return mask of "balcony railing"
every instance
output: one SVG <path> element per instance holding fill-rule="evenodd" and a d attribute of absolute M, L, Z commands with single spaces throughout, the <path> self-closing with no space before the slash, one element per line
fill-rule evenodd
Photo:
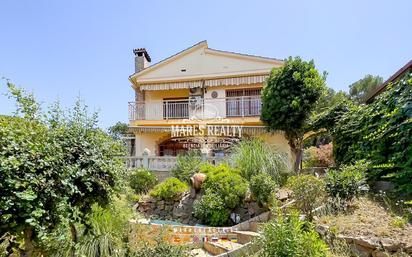
<path fill-rule="evenodd" d="M 153 171 L 169 171 L 175 167 L 177 157 L 169 156 L 144 156 L 131 156 L 125 157 L 126 168 L 146 168 Z M 225 157 L 206 157 L 205 161 L 215 165 L 225 162 Z"/>
<path fill-rule="evenodd" d="M 202 119 L 225 118 L 234 117 L 245 117 L 260 116 L 262 105 L 260 96 L 244 96 L 240 97 L 232 97 L 208 99 L 195 99 L 191 100 L 187 99 L 137 102 L 129 102 L 129 120 L 157 120 L 180 119 L 185 119 L 189 118 Z"/>

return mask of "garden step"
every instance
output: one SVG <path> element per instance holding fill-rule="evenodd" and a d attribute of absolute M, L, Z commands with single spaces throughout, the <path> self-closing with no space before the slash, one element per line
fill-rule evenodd
<path fill-rule="evenodd" d="M 204 249 L 202 248 L 197 248 L 190 251 L 192 252 L 190 252 L 193 256 L 200 257 L 208 257 L 215 256 L 211 254 Z"/>
<path fill-rule="evenodd" d="M 228 240 L 223 240 L 225 241 L 220 240 L 217 242 L 211 242 L 214 244 L 221 247 L 226 249 L 227 251 L 231 251 L 238 248 L 242 246 L 242 244 L 233 242 Z"/>
<path fill-rule="evenodd" d="M 234 231 L 233 233 L 237 234 L 238 243 L 243 244 L 245 244 L 253 240 L 253 238 L 259 236 L 259 233 L 251 231 Z"/>
<path fill-rule="evenodd" d="M 250 227 L 249 231 L 257 232 L 260 227 L 266 223 L 262 222 L 258 222 L 252 221 L 254 222 L 250 222 Z"/>
<path fill-rule="evenodd" d="M 236 249 L 242 246 L 242 244 L 236 243 L 229 241 L 223 240 L 225 241 L 220 240 L 216 242 L 205 242 L 204 245 L 204 249 L 208 252 L 213 255 L 217 255 L 225 253 Z"/>

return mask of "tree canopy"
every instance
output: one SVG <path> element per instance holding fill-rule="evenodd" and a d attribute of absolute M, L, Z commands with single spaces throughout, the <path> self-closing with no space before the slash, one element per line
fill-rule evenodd
<path fill-rule="evenodd" d="M 116 139 L 120 139 L 127 134 L 128 125 L 125 123 L 118 121 L 116 124 L 108 128 L 108 131 L 111 136 Z"/>
<path fill-rule="evenodd" d="M 349 86 L 349 94 L 351 99 L 355 102 L 359 104 L 365 102 L 367 97 L 373 92 L 373 90 L 383 83 L 383 78 L 379 76 L 367 75 L 365 77 L 355 82 Z"/>
<path fill-rule="evenodd" d="M 263 90 L 262 97 L 263 104 L 261 118 L 266 124 L 269 129 L 273 131 L 279 130 L 284 131 L 292 150 L 296 157 L 295 170 L 297 169 L 300 162 L 302 142 L 304 133 L 308 123 L 311 112 L 320 98 L 325 92 L 326 88 L 325 83 L 325 76 L 321 76 L 317 70 L 313 61 L 306 62 L 299 57 L 289 57 L 281 68 L 273 69 Z"/>
<path fill-rule="evenodd" d="M 119 177 L 122 173 L 124 166 L 122 161 L 119 157 L 123 154 L 121 143 L 114 140 L 97 127 L 97 114 L 88 115 L 86 107 L 78 101 L 73 109 L 65 112 L 60 111 L 57 104 L 47 113 L 43 113 L 32 95 L 8 83 L 11 98 L 16 99 L 18 113 L 12 117 L 4 116 L 0 117 L 0 208 L 1 212 L 0 233 L 10 232 L 23 240 L 26 246 L 22 250 L 23 256 L 32 256 L 35 247 L 34 242 L 43 240 L 49 232 L 64 221 L 68 223 L 78 221 L 83 222 L 93 203 L 97 203 L 103 206 L 107 204 L 116 187 Z"/>

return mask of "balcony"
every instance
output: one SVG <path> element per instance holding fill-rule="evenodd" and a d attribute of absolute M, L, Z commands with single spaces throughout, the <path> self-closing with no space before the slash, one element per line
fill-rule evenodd
<path fill-rule="evenodd" d="M 156 101 L 134 102 L 129 102 L 129 120 L 159 120 L 182 119 L 212 119 L 219 118 L 242 117 L 253 117 L 260 116 L 262 105 L 260 96 L 242 96 L 240 97 L 234 97 L 202 99 L 203 98 L 196 99 L 160 100 Z"/>

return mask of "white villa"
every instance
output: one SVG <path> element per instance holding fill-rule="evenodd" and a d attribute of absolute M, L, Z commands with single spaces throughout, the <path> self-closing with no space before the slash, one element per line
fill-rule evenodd
<path fill-rule="evenodd" d="M 135 96 L 135 100 L 129 103 L 129 131 L 133 136 L 129 138 L 131 149 L 128 164 L 133 167 L 146 166 L 153 170 L 168 170 L 174 165 L 177 154 L 193 149 L 199 149 L 209 161 L 218 161 L 226 156 L 230 151 L 230 146 L 243 138 L 256 137 L 262 138 L 267 142 L 276 146 L 292 158 L 289 146 L 284 136 L 280 133 L 268 133 L 260 119 L 261 107 L 261 92 L 265 81 L 272 68 L 282 66 L 282 61 L 276 59 L 218 50 L 209 48 L 205 40 L 155 64 L 151 64 L 151 59 L 145 48 L 134 49 L 135 59 L 135 73 L 129 77 Z"/>

